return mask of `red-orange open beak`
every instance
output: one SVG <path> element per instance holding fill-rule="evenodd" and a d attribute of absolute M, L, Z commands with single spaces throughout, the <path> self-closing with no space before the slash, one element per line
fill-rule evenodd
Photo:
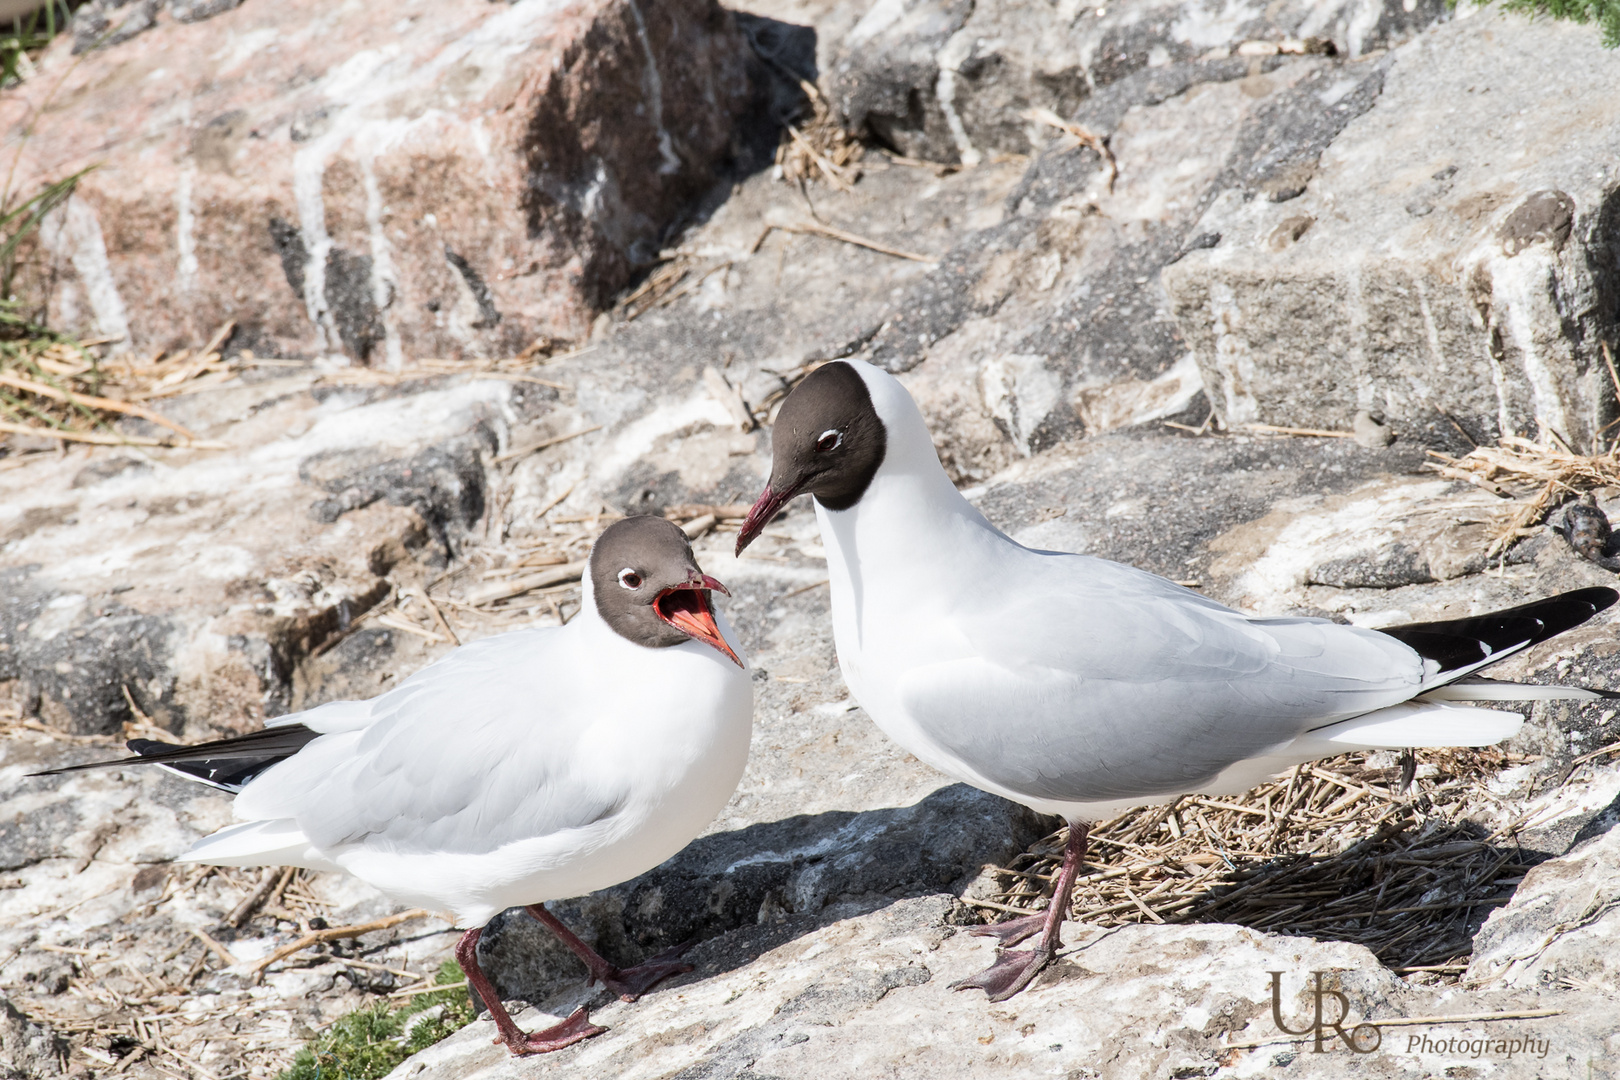
<path fill-rule="evenodd" d="M 710 602 L 710 590 L 719 591 L 729 596 L 729 590 L 718 580 L 705 575 L 696 575 L 686 583 L 661 591 L 652 605 L 658 617 L 671 626 L 692 638 L 706 643 L 729 658 L 741 668 L 747 667 L 726 642 L 716 623 Z"/>
<path fill-rule="evenodd" d="M 768 483 L 764 490 L 752 507 L 739 531 L 735 551 L 738 556 L 759 534 L 766 524 L 770 522 L 787 502 L 791 501 L 800 491 L 795 487 L 782 492 L 775 492 Z"/>

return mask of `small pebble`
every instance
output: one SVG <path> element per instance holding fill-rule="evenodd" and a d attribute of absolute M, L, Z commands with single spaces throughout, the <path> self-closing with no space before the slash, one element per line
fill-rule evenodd
<path fill-rule="evenodd" d="M 1355 414 L 1352 424 L 1353 440 L 1359 445 L 1368 449 L 1381 449 L 1395 442 L 1396 435 L 1389 427 L 1367 410 L 1362 410 Z"/>
<path fill-rule="evenodd" d="M 1592 495 L 1588 493 L 1567 507 L 1555 528 L 1579 555 L 1610 570 L 1620 570 L 1620 559 L 1609 555 L 1611 528 L 1609 520 Z"/>

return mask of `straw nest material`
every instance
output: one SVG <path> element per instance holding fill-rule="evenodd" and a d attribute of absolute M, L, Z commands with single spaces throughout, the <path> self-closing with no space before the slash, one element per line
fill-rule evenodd
<path fill-rule="evenodd" d="M 0 446 L 11 436 L 34 436 L 74 443 L 217 450 L 226 448 L 223 443 L 203 439 L 157 409 L 154 403 L 228 383 L 256 368 L 311 368 L 307 360 L 262 358 L 245 349 L 226 357 L 225 345 L 236 325 L 228 321 L 199 349 L 159 349 L 145 356 L 126 351 L 102 357 L 114 339 L 80 341 L 47 332 L 28 338 L 0 339 Z M 589 351 L 590 346 L 567 353 L 568 342 L 542 337 L 515 356 L 486 360 L 418 359 L 400 371 L 355 367 L 320 372 L 318 382 L 325 385 L 386 385 L 458 375 L 528 382 L 566 391 L 566 385 L 533 374 L 534 368 Z M 154 434 L 138 434 L 119 422 L 134 419 L 153 425 Z"/>
<path fill-rule="evenodd" d="M 1550 511 L 1568 499 L 1599 487 L 1620 485 L 1620 460 L 1614 447 L 1597 455 L 1581 455 L 1553 442 L 1537 442 L 1514 436 L 1506 436 L 1495 446 L 1481 446 L 1460 458 L 1433 451 L 1430 467 L 1449 479 L 1469 482 L 1520 504 L 1515 513 L 1508 517 L 1493 537 L 1488 554 L 1495 557 L 1521 538 L 1535 533 Z"/>
<path fill-rule="evenodd" d="M 89 444 L 218 448 L 218 444 L 205 442 L 183 426 L 149 407 L 146 403 L 184 393 L 233 377 L 235 373 L 217 351 L 235 326 L 227 322 L 201 350 L 160 351 L 145 359 L 129 353 L 104 361 L 99 348 L 112 343 L 109 339 L 79 342 L 61 335 L 46 333 L 0 341 L 0 439 L 10 435 L 35 435 Z M 161 432 L 153 437 L 113 429 L 113 423 L 127 419 L 144 420 Z"/>
<path fill-rule="evenodd" d="M 825 98 L 812 83 L 800 79 L 800 87 L 806 98 L 808 115 L 795 122 L 786 123 L 775 161 L 783 179 L 797 183 L 819 180 L 838 190 L 848 191 L 861 175 L 859 164 L 865 148 L 836 121 Z"/>
<path fill-rule="evenodd" d="M 288 970 L 318 969 L 347 976 L 350 990 L 328 992 L 320 1005 L 344 1011 L 378 1001 L 393 1005 L 436 990 L 434 970 L 411 970 L 402 941 L 414 928 L 394 929 L 384 920 L 362 926 L 318 930 L 333 913 L 311 871 L 275 868 L 267 871 L 203 866 L 171 871 L 145 907 L 137 909 L 138 928 L 74 938 L 75 945 L 36 945 L 72 961 L 65 977 L 66 992 L 25 997 L 27 1015 L 70 1040 L 76 1055 L 95 1063 L 98 1076 L 131 1071 L 132 1075 L 219 1077 L 218 1062 L 211 1071 L 199 1061 L 218 1054 L 220 1034 L 234 1032 L 245 1048 L 228 1076 L 276 1076 L 305 1043 L 307 1023 L 318 1023 L 319 1013 L 269 994 L 248 1008 L 242 991 L 198 992 L 195 986 L 242 962 L 230 950 L 237 944 L 230 930 L 180 929 L 195 918 L 195 911 L 238 906 L 241 926 L 256 922 L 251 934 L 270 932 L 324 939 L 317 948 L 277 959 Z"/>
<path fill-rule="evenodd" d="M 1485 785 L 1503 768 L 1529 759 L 1495 749 L 1438 751 L 1428 756 L 1413 787 L 1400 791 L 1400 768 L 1392 752 L 1352 754 L 1304 766 L 1235 798 L 1186 796 L 1169 805 L 1139 808 L 1096 826 L 1073 898 L 1073 918 L 1102 928 L 1127 923 L 1229 922 L 1269 932 L 1362 943 L 1394 970 L 1432 980 L 1465 969 L 1473 935 L 1490 911 L 1507 901 L 1529 865 L 1512 839 L 1517 820 L 1491 833 L 1470 819 L 1487 803 L 1497 802 Z M 1067 835 L 1066 828 L 1040 841 L 996 874 L 1004 889 L 989 902 L 968 900 L 982 909 L 1022 914 L 1045 909 Z"/>

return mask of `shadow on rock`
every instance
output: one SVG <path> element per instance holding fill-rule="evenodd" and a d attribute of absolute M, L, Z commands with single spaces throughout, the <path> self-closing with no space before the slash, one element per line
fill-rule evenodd
<path fill-rule="evenodd" d="M 1195 900 L 1180 922 L 1235 924 L 1270 933 L 1363 944 L 1391 969 L 1465 961 L 1487 916 L 1512 897 L 1515 884 L 1539 858 L 1490 834 L 1472 820 L 1431 828 L 1413 828 L 1411 819 L 1386 824 L 1371 836 L 1336 854 L 1296 853 L 1256 863 L 1240 863 L 1217 885 Z"/>
<path fill-rule="evenodd" d="M 1013 803 L 960 784 L 939 790 L 912 806 L 855 813 L 843 812 L 803 815 L 700 838 L 662 866 L 612 889 L 550 905 L 555 913 L 613 963 L 631 964 L 685 941 L 712 939 L 744 926 L 767 929 L 697 949 L 691 957 L 703 977 L 742 967 L 769 950 L 828 923 L 887 906 L 900 898 L 959 891 L 987 864 L 1003 864 L 1051 829 L 1051 820 Z M 492 919 L 480 943 L 480 958 L 504 997 L 538 1002 L 585 977 L 585 967 L 519 907 Z"/>

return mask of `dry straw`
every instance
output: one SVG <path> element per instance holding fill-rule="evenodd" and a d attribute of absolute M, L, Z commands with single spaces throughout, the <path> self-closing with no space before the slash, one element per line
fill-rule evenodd
<path fill-rule="evenodd" d="M 1494 535 L 1488 554 L 1495 557 L 1519 539 L 1534 533 L 1550 511 L 1569 498 L 1599 487 L 1620 485 L 1620 460 L 1614 448 L 1596 455 L 1575 454 L 1554 437 L 1541 443 L 1515 436 L 1505 436 L 1494 446 L 1480 446 L 1460 458 L 1433 451 L 1428 452 L 1437 460 L 1428 465 L 1447 478 L 1472 483 L 1502 497 L 1519 501 L 1519 507 Z"/>
<path fill-rule="evenodd" d="M 236 373 L 218 351 L 235 326 L 228 322 L 219 328 L 201 351 L 158 352 L 144 359 L 128 352 L 110 360 L 101 359 L 98 348 L 112 344 L 111 338 L 80 342 L 49 334 L 7 341 L 0 348 L 0 435 L 32 435 L 74 443 L 220 450 L 224 444 L 200 439 L 190 430 L 142 403 L 186 393 L 233 377 Z M 132 434 L 114 426 L 119 420 L 140 419 L 163 430 L 157 436 Z"/>
<path fill-rule="evenodd" d="M 1360 943 L 1394 969 L 1431 978 L 1462 972 L 1480 921 L 1507 900 L 1528 867 L 1506 829 L 1491 834 L 1470 819 L 1493 799 L 1485 783 L 1503 768 L 1529 759 L 1492 749 L 1440 751 L 1432 757 L 1433 771 L 1405 793 L 1399 791 L 1399 767 L 1375 768 L 1362 753 L 1302 766 L 1285 776 L 1234 798 L 1187 796 L 1170 805 L 1135 809 L 1093 829 L 1090 852 L 1074 892 L 1074 918 L 1103 928 L 1124 923 L 1232 923 L 1270 932 Z M 1063 851 L 1066 830 L 1059 830 L 995 873 L 1005 888 L 990 901 L 968 901 L 978 907 L 1021 914 L 1042 909 Z"/>
<path fill-rule="evenodd" d="M 819 180 L 840 191 L 849 191 L 860 176 L 859 162 L 863 155 L 863 145 L 838 124 L 824 97 L 812 83 L 800 79 L 799 84 L 808 104 L 809 117 L 799 124 L 787 123 L 776 156 L 776 163 L 784 180 L 800 184 Z"/>
<path fill-rule="evenodd" d="M 75 342 L 58 336 L 0 342 L 0 441 L 7 435 L 30 435 L 72 443 L 192 449 L 226 449 L 226 444 L 205 439 L 146 404 L 220 386 L 255 368 L 309 368 L 308 361 L 258 358 L 248 349 L 227 358 L 223 347 L 236 327 L 233 321 L 221 325 L 200 349 L 158 350 L 144 357 L 127 351 L 106 359 L 99 355 L 114 339 Z M 397 371 L 355 367 L 323 372 L 317 381 L 326 385 L 361 386 L 392 385 L 450 376 L 508 380 L 569 392 L 571 386 L 536 374 L 536 367 L 588 353 L 593 345 L 564 353 L 565 342 L 541 338 L 515 357 L 480 360 L 421 358 Z M 158 435 L 135 434 L 114 425 L 132 417 L 162 428 Z"/>
<path fill-rule="evenodd" d="M 386 974 L 381 987 L 430 983 L 432 974 L 409 970 L 397 927 L 424 914 L 414 910 L 356 926 L 327 927 L 333 909 L 317 895 L 316 872 L 292 868 L 260 871 L 226 867 L 200 866 L 174 869 L 135 917 L 146 922 L 77 945 L 36 942 L 30 948 L 67 957 L 65 993 L 26 996 L 27 1013 L 70 1040 L 74 1055 L 121 1073 L 183 1076 L 274 1075 L 284 1068 L 304 1039 L 289 1035 L 297 1011 L 271 995 L 245 1011 L 239 993 L 195 993 L 196 984 L 230 967 L 250 978 L 275 962 L 286 968 L 356 969 Z M 186 928 L 198 911 L 231 910 L 225 925 L 236 929 L 257 921 L 247 938 L 272 933 L 294 939 L 263 959 L 244 965 L 225 940 L 233 932 L 220 928 Z M 216 1074 L 197 1064 L 234 1033 L 244 1046 L 238 1069 Z M 31 918 L 41 937 L 60 932 L 62 915 L 80 905 L 126 889 L 122 886 Z M 48 730 L 39 733 L 58 741 L 114 743 L 104 736 L 73 739 Z M 331 947 L 335 941 L 362 937 L 340 955 Z"/>

